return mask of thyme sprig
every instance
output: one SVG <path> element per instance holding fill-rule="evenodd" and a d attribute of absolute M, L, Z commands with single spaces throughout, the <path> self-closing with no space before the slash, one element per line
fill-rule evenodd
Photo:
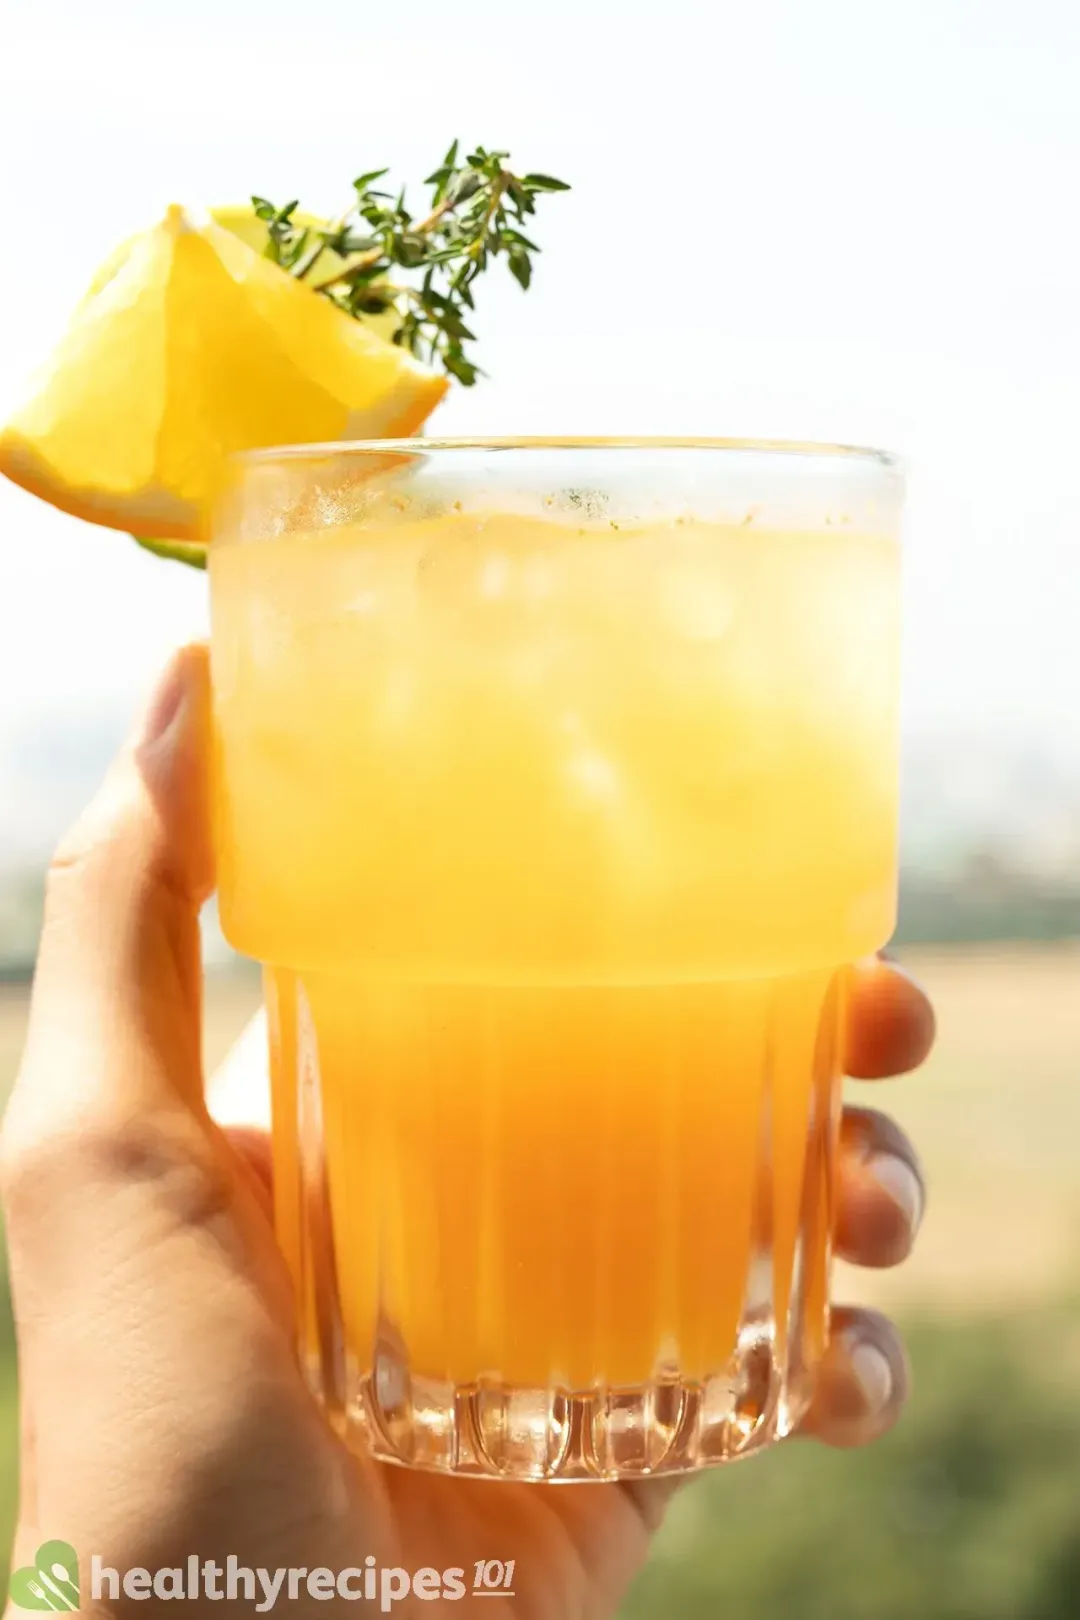
<path fill-rule="evenodd" d="M 476 340 L 466 318 L 474 309 L 473 285 L 494 259 L 502 257 L 523 290 L 530 286 L 537 245 L 522 229 L 534 214 L 539 195 L 568 190 L 567 183 L 542 173 L 516 174 L 507 167 L 508 153 L 479 146 L 459 161 L 459 144 L 455 139 L 441 163 L 423 184 L 432 188 L 426 211 L 418 218 L 408 209 L 404 187 L 394 193 L 379 186 L 389 171 L 371 170 L 354 180 L 355 198 L 341 216 L 323 227 L 296 224 L 297 199 L 280 207 L 263 197 L 251 198 L 256 213 L 268 226 L 267 256 L 354 318 L 394 311 L 393 341 L 427 363 L 439 365 L 467 387 L 482 373 L 465 348 Z M 320 280 L 327 253 L 334 253 L 344 263 Z"/>

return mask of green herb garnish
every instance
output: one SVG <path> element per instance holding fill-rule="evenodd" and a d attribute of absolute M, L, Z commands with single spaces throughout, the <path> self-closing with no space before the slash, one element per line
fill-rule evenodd
<path fill-rule="evenodd" d="M 470 387 L 481 373 L 464 346 L 476 340 L 464 317 L 474 309 L 472 286 L 493 258 L 502 256 L 523 290 L 531 284 L 533 255 L 540 250 L 521 228 L 534 213 L 539 194 L 569 190 L 565 182 L 537 172 L 518 176 L 504 166 L 509 153 L 478 148 L 458 163 L 459 143 L 455 140 L 439 167 L 423 182 L 433 188 L 426 215 L 416 219 L 406 206 L 404 187 L 396 194 L 375 187 L 389 171 L 382 169 L 363 174 L 354 181 L 355 200 L 341 217 L 324 227 L 304 229 L 293 223 L 297 199 L 280 208 L 261 196 L 251 198 L 256 214 L 266 222 L 269 234 L 265 254 L 298 279 L 314 278 L 328 249 L 346 261 L 342 268 L 311 287 L 354 318 L 393 311 L 397 319 L 391 339 L 428 364 L 439 364 L 462 384 Z"/>

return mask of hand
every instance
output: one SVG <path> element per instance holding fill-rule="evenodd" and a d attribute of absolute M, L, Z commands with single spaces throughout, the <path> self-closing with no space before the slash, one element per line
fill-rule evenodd
<path fill-rule="evenodd" d="M 52 867 L 26 1054 L 4 1123 L 0 1160 L 18 1337 L 22 1408 L 21 1498 L 15 1562 L 25 1562 L 44 1538 L 61 1537 L 115 1569 L 185 1567 L 189 1555 L 252 1567 L 345 1570 L 373 1554 L 380 1568 L 470 1568 L 478 1558 L 515 1558 L 516 1620 L 610 1616 L 645 1555 L 671 1485 L 549 1487 L 452 1480 L 354 1459 L 329 1430 L 304 1387 L 293 1354 L 290 1289 L 272 1233 L 265 1179 L 261 1075 L 249 1120 L 233 1116 L 228 1129 L 211 1119 L 202 1095 L 198 910 L 213 885 L 205 789 L 207 674 L 203 648 L 178 654 L 98 797 L 63 845 Z M 907 1139 L 880 1114 L 849 1109 L 842 1132 L 838 1249 L 849 1258 L 875 1267 L 899 1262 L 910 1247 L 922 1202 L 921 1177 Z M 892 1325 L 873 1313 L 836 1308 L 830 1349 L 806 1433 L 845 1446 L 869 1440 L 895 1421 L 907 1384 L 903 1350 Z M 934 1023 L 926 999 L 897 968 L 879 962 L 857 974 L 847 1067 L 870 1079 L 913 1067 L 928 1052 Z M 327 1611 L 302 1588 L 289 1614 Z M 393 1613 L 429 1613 L 426 1602 L 395 1602 Z"/>

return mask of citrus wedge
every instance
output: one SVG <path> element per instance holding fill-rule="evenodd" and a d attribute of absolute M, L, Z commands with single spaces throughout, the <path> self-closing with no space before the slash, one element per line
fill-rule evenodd
<path fill-rule="evenodd" d="M 160 224 L 126 243 L 100 271 L 58 347 L 0 436 L 0 472 L 65 512 L 142 537 L 199 543 L 224 456 L 234 451 L 288 443 L 408 435 L 421 425 L 444 394 L 448 382 L 296 280 L 214 220 L 197 226 L 179 207 L 171 207 Z"/>
<path fill-rule="evenodd" d="M 210 209 L 213 221 L 230 232 L 262 256 L 268 240 L 267 226 L 250 205 L 231 205 Z M 306 286 L 317 289 L 336 277 L 361 255 L 347 259 L 324 247 L 305 280 Z M 358 317 L 364 324 L 388 340 L 392 337 L 398 318 L 393 310 Z M 292 221 L 302 229 L 324 229 L 328 222 L 302 210 L 295 210 Z"/>

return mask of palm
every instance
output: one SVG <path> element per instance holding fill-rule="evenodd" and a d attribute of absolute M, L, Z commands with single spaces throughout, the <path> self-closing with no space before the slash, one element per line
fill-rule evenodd
<path fill-rule="evenodd" d="M 631 1491 L 617 1485 L 588 1484 L 560 1489 L 549 1486 L 450 1479 L 367 1462 L 361 1472 L 390 1503 L 404 1567 L 464 1567 L 466 1584 L 473 1583 L 476 1562 L 495 1558 L 516 1563 L 514 1615 L 521 1620 L 567 1620 L 587 1616 L 592 1620 L 611 1614 L 645 1557 L 650 1531 Z"/>
<path fill-rule="evenodd" d="M 25 1440 L 17 1558 L 24 1562 L 59 1523 L 77 1546 L 100 1550 L 105 1563 L 120 1569 L 147 1565 L 147 1549 L 130 1535 L 152 1503 L 153 1568 L 183 1567 L 193 1551 L 224 1566 L 229 1555 L 250 1569 L 363 1570 L 370 1555 L 382 1570 L 460 1569 L 470 1591 L 476 1562 L 515 1563 L 514 1614 L 522 1620 L 599 1620 L 612 1612 L 646 1552 L 653 1495 L 606 1484 L 566 1489 L 441 1477 L 352 1456 L 332 1431 L 306 1389 L 293 1347 L 293 1311 L 259 1167 L 266 1161 L 260 1132 L 233 1133 L 240 1160 L 217 1132 L 160 1151 L 139 1209 L 123 1211 L 115 1199 L 102 1202 L 86 1234 L 108 1263 L 107 1317 L 95 1272 L 84 1267 L 86 1295 L 75 1306 L 88 1334 L 73 1344 L 64 1323 L 43 1322 L 26 1341 L 35 1357 L 46 1356 L 59 1327 L 67 1366 L 95 1394 L 61 1425 L 25 1391 Z M 103 1468 L 117 1486 L 104 1494 L 67 1461 L 73 1454 Z M 29 1272 L 17 1241 L 13 1250 L 17 1304 Z M 53 1196 L 38 1169 L 34 1197 Z M 404 1600 L 392 1612 L 414 1613 Z"/>
<path fill-rule="evenodd" d="M 321 1422 L 312 1427 L 283 1410 L 275 1453 L 262 1458 L 261 1475 L 281 1498 L 261 1504 L 259 1518 L 279 1523 L 297 1513 L 297 1478 L 323 1478 L 328 1502 L 340 1501 L 343 1481 L 348 1500 L 344 1513 L 330 1508 L 323 1520 L 307 1520 L 302 1556 L 311 1568 L 318 1562 L 334 1569 L 360 1564 L 373 1553 L 381 1566 L 463 1570 L 466 1586 L 471 1588 L 476 1564 L 496 1560 L 516 1566 L 514 1613 L 518 1620 L 599 1620 L 612 1613 L 647 1553 L 649 1539 L 672 1488 L 670 1481 L 628 1486 L 590 1483 L 566 1488 L 439 1476 L 353 1456 Z M 253 1259 L 252 1275 L 271 1280 L 258 1290 L 286 1347 L 292 1342 L 291 1313 L 283 1316 L 276 1278 L 281 1265 L 265 1200 L 255 1209 L 247 1198 L 237 1201 L 236 1218 L 243 1228 L 237 1248 Z M 258 1171 L 268 1160 L 261 1134 L 249 1128 L 233 1134 L 233 1144 Z M 297 1371 L 295 1389 L 284 1393 L 283 1407 L 310 1405 Z M 268 1426 L 262 1417 L 258 1444 L 264 1447 Z"/>

